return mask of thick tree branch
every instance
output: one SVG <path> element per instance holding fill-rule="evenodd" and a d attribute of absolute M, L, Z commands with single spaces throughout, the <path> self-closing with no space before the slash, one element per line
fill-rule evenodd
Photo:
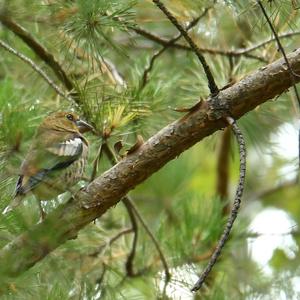
<path fill-rule="evenodd" d="M 193 110 L 183 117 L 167 126 L 153 136 L 134 152 L 129 155 L 112 168 L 90 183 L 85 189 L 78 192 L 72 200 L 60 206 L 47 216 L 43 223 L 37 224 L 16 238 L 0 250 L 0 278 L 2 282 L 6 276 L 17 276 L 24 272 L 34 265 L 59 246 L 68 240 L 77 236 L 78 231 L 95 219 L 103 215 L 107 210 L 115 205 L 131 190 L 161 168 L 168 162 L 207 136 L 225 126 L 224 118 L 229 114 L 236 119 L 242 116 L 264 102 L 284 92 L 292 86 L 293 82 L 284 60 L 282 59 L 262 68 L 230 87 L 218 93 L 218 108 L 214 107 L 215 101 L 200 102 Z M 300 48 L 287 56 L 294 72 L 300 72 Z"/>

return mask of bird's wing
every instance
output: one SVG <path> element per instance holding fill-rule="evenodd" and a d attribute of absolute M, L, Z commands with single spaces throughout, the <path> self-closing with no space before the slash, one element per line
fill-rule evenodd
<path fill-rule="evenodd" d="M 37 145 L 30 152 L 23 163 L 21 170 L 21 174 L 19 177 L 16 188 L 16 195 L 21 195 L 33 190 L 36 186 L 50 177 L 56 172 L 65 169 L 80 157 L 83 151 L 83 142 L 81 138 L 77 136 L 72 136 L 63 141 L 49 145 L 45 145 L 45 147 Z"/>

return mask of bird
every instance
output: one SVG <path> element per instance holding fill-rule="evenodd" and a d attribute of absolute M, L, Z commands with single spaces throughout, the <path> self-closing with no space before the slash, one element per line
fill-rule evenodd
<path fill-rule="evenodd" d="M 41 205 L 41 201 L 52 199 L 67 191 L 73 186 L 82 178 L 87 161 L 89 144 L 83 133 L 93 131 L 93 127 L 86 122 L 80 119 L 76 113 L 59 111 L 52 113 L 46 117 L 37 129 L 28 152 L 21 166 L 13 200 L 3 211 L 4 216 L 16 207 L 20 205 L 25 196 L 30 193 L 34 194 L 35 198 L 37 199 L 40 211 L 40 221 L 43 221 L 46 215 Z"/>

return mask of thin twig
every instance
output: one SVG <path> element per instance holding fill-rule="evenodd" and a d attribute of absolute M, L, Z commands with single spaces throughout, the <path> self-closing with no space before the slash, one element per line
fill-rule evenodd
<path fill-rule="evenodd" d="M 251 59 L 255 59 L 263 62 L 267 62 L 267 60 L 260 56 L 250 54 L 250 53 L 275 41 L 276 41 L 275 37 L 270 39 L 265 40 L 247 48 L 232 50 L 225 50 L 221 49 L 213 48 L 198 47 L 202 53 L 207 53 L 213 55 L 218 55 L 235 57 L 244 56 Z M 169 40 L 156 35 L 146 30 L 139 27 L 135 26 L 136 27 L 130 28 L 138 34 L 150 40 L 163 46 L 165 46 L 168 44 Z M 170 45 L 169 47 L 175 48 L 179 50 L 192 51 L 192 49 L 190 46 L 177 43 Z M 300 35 L 300 31 L 296 31 L 294 32 L 287 32 L 282 34 L 278 36 L 280 39 L 292 37 L 298 35 Z"/>
<path fill-rule="evenodd" d="M 103 282 L 105 275 L 105 274 L 107 270 L 106 265 L 105 263 L 101 264 L 103 265 L 103 269 L 101 273 L 101 274 L 98 279 L 95 280 L 95 283 L 99 285 L 99 289 L 100 287 L 102 282 Z"/>
<path fill-rule="evenodd" d="M 216 263 L 226 242 L 228 238 L 239 210 L 241 202 L 241 198 L 243 193 L 245 180 L 246 170 L 246 150 L 245 143 L 243 135 L 235 121 L 235 120 L 230 117 L 227 117 L 226 120 L 232 127 L 233 132 L 237 140 L 239 146 L 240 168 L 239 181 L 232 209 L 231 208 L 230 216 L 228 220 L 222 235 L 218 242 L 218 243 L 214 252 L 210 259 L 208 264 L 200 276 L 198 280 L 192 289 L 193 292 L 195 292 L 201 288 L 207 277 Z"/>
<path fill-rule="evenodd" d="M 155 60 L 162 54 L 170 47 L 176 43 L 182 36 L 182 33 L 179 33 L 177 36 L 169 40 L 161 49 L 156 52 L 155 53 L 151 58 L 148 66 L 144 71 L 142 78 L 141 88 L 144 88 L 148 80 L 148 76 L 149 74 L 153 68 Z M 191 21 L 189 25 L 187 26 L 185 30 L 187 31 L 194 27 L 199 21 L 201 19 L 206 15 L 211 8 L 212 7 L 209 7 L 204 10 L 204 11 L 200 16 Z"/>
<path fill-rule="evenodd" d="M 163 253 L 158 242 L 154 236 L 150 229 L 144 220 L 137 208 L 134 204 L 131 198 L 128 195 L 123 198 L 123 203 L 125 199 L 127 203 L 125 204 L 130 206 L 132 211 L 133 211 L 147 233 L 152 241 L 155 247 L 158 252 L 165 271 L 166 281 L 169 281 L 171 277 L 171 273 L 170 273 L 168 265 Z M 117 163 L 118 161 L 113 152 L 108 146 L 106 143 L 103 148 L 110 161 L 113 165 Z"/>
<path fill-rule="evenodd" d="M 203 68 L 207 78 L 208 82 L 209 89 L 212 95 L 214 96 L 218 94 L 219 90 L 215 82 L 214 78 L 206 61 L 199 48 L 198 47 L 188 34 L 186 30 L 180 25 L 178 21 L 165 6 L 160 0 L 153 0 L 153 1 L 157 6 L 166 16 L 175 27 L 179 30 L 182 35 L 186 40 L 198 58 Z"/>
<path fill-rule="evenodd" d="M 64 84 L 68 91 L 74 90 L 74 86 L 72 81 L 68 77 L 66 73 L 58 62 L 52 54 L 40 43 L 23 27 L 17 23 L 6 14 L 0 13 L 0 21 L 4 26 L 10 30 L 25 42 L 34 52 L 34 53 L 50 67 L 56 75 L 59 80 Z"/>
<path fill-rule="evenodd" d="M 165 275 L 166 281 L 167 282 L 170 280 L 171 276 L 167 262 L 162 251 L 158 242 L 151 231 L 148 226 L 145 222 L 137 208 L 134 204 L 132 200 L 129 196 L 125 196 L 130 200 L 129 204 L 130 202 L 131 207 L 139 221 L 140 221 L 145 230 L 154 244 L 156 249 L 158 252 L 165 271 Z"/>
<path fill-rule="evenodd" d="M 112 244 L 116 241 L 121 237 L 124 235 L 128 234 L 132 232 L 132 228 L 125 228 L 119 232 L 111 238 L 110 238 L 108 242 L 106 242 L 98 247 L 95 251 L 89 254 L 88 256 L 93 257 L 95 257 L 99 255 L 107 245 L 112 246 Z"/>
<path fill-rule="evenodd" d="M 138 236 L 138 226 L 135 215 L 132 208 L 130 201 L 125 196 L 122 200 L 127 211 L 132 225 L 131 229 L 132 229 L 133 234 L 133 238 L 132 245 L 130 253 L 129 253 L 125 264 L 127 276 L 132 277 L 136 275 L 135 271 L 134 273 L 133 262 L 135 257 L 137 244 Z"/>
<path fill-rule="evenodd" d="M 259 5 L 268 24 L 272 32 L 277 43 L 279 49 L 283 56 L 289 71 L 290 71 L 291 78 L 293 85 L 293 86 L 297 100 L 299 106 L 300 108 L 300 97 L 297 88 L 295 84 L 295 80 L 294 76 L 299 77 L 300 75 L 294 73 L 288 60 L 284 49 L 282 45 L 278 35 L 269 17 L 268 16 L 266 11 L 263 5 L 260 0 L 257 0 L 258 5 Z"/>
<path fill-rule="evenodd" d="M 237 55 L 242 55 L 252 52 L 269 44 L 275 41 L 276 41 L 276 37 L 274 37 L 269 39 L 268 39 L 250 47 L 243 49 L 242 49 L 235 51 Z M 277 35 L 279 39 L 282 39 L 292 37 L 298 35 L 300 35 L 300 31 L 297 31 L 293 32 L 287 32 L 280 35 Z"/>
<path fill-rule="evenodd" d="M 297 89 L 295 77 L 300 77 L 300 75 L 295 73 L 292 69 L 283 47 L 276 31 L 261 1 L 257 0 L 258 5 L 259 5 L 268 24 L 276 40 L 279 49 L 283 56 L 284 60 L 285 61 L 289 71 L 291 80 L 293 85 L 293 87 L 297 101 L 299 107 L 300 109 L 300 96 Z M 298 137 L 298 161 L 299 171 L 300 169 L 300 130 L 299 128 Z"/>
<path fill-rule="evenodd" d="M 298 185 L 298 178 L 296 177 L 295 179 L 287 181 L 280 182 L 280 183 L 276 185 L 261 191 L 253 195 L 253 193 L 249 199 L 249 200 L 262 199 L 263 199 L 275 193 L 280 192 L 284 190 L 295 186 Z"/>
<path fill-rule="evenodd" d="M 97 174 L 98 170 L 98 165 L 100 160 L 102 156 L 103 150 L 103 140 L 100 144 L 98 151 L 96 155 L 96 157 L 93 163 L 93 167 L 92 174 L 90 180 L 91 183 L 95 178 Z"/>
<path fill-rule="evenodd" d="M 5 41 L 0 40 L 0 46 L 9 52 L 13 54 L 29 65 L 52 87 L 57 93 L 58 94 L 63 97 L 69 101 L 73 102 L 73 99 L 62 91 L 54 82 L 53 80 L 49 78 L 47 74 L 29 58 L 24 55 L 8 45 L 4 42 Z"/>

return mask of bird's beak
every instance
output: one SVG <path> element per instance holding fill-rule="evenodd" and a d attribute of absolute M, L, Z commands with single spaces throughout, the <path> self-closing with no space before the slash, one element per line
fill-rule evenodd
<path fill-rule="evenodd" d="M 76 124 L 78 128 L 80 133 L 84 133 L 90 131 L 94 131 L 94 129 L 91 125 L 84 121 L 79 119 L 79 120 L 76 121 Z"/>

